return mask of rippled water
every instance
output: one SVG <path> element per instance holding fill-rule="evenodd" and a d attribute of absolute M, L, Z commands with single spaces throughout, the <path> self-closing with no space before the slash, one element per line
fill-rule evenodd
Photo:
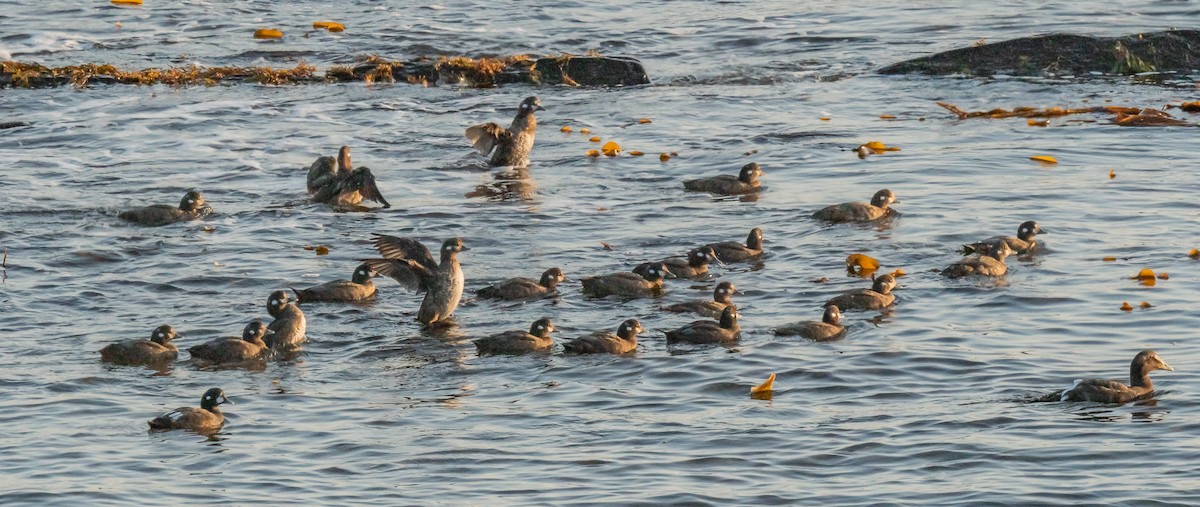
<path fill-rule="evenodd" d="M 642 59 L 655 84 L 629 89 L 497 88 L 338 85 L 0 90 L 1 119 L 32 122 L 32 127 L 0 131 L 0 152 L 10 164 L 0 175 L 0 245 L 9 251 L 0 292 L 0 423 L 0 502 L 5 504 L 250 503 L 357 504 L 776 503 L 835 504 L 1061 503 L 1194 504 L 1200 501 L 1200 436 L 1195 307 L 1200 265 L 1186 256 L 1200 228 L 1194 128 L 1125 129 L 1092 115 L 1053 120 L 1051 128 L 1031 128 L 1021 119 L 957 121 L 933 103 L 944 100 L 968 108 L 1100 104 L 1152 106 L 1197 98 L 1195 88 L 1144 85 L 1125 80 L 1064 81 L 876 76 L 870 70 L 901 59 L 987 40 L 1058 31 L 1112 35 L 1187 26 L 1200 10 L 1191 2 L 1149 1 L 1063 7 L 1030 2 L 870 7 L 837 2 L 721 2 L 387 5 L 377 2 L 148 2 L 139 9 L 49 0 L 0 13 L 0 56 L 52 64 L 108 62 L 134 67 L 197 63 L 288 66 L 301 59 L 323 67 L 362 55 L 578 53 L 593 49 Z M 430 336 L 413 322 L 420 298 L 383 279 L 374 305 L 307 305 L 310 341 L 302 358 L 256 371 L 206 371 L 181 363 L 166 372 L 100 364 L 96 351 L 109 341 L 144 337 L 160 322 L 176 326 L 181 348 L 239 331 L 250 318 L 263 318 L 269 291 L 350 276 L 374 232 L 417 237 L 431 245 L 457 234 L 473 249 L 462 256 L 469 289 L 559 266 L 572 278 L 615 271 L 712 241 L 739 240 L 755 225 L 765 229 L 768 257 L 760 264 L 714 268 L 717 278 L 738 284 L 744 338 L 736 348 L 667 349 L 661 332 L 694 319 L 657 310 L 661 303 L 707 298 L 715 281 L 670 281 L 664 301 L 595 301 L 567 283 L 559 299 L 519 305 L 466 301 L 451 331 Z M 845 275 L 843 259 L 858 251 L 906 271 L 893 313 L 850 313 L 847 339 L 819 344 L 772 336 L 776 324 L 819 318 L 824 299 L 867 282 Z M 469 338 L 527 326 L 542 315 L 555 319 L 560 341 L 639 317 L 648 330 L 631 357 L 476 357 Z M 469 151 L 461 131 L 473 122 L 510 120 L 520 99 L 534 93 L 546 107 L 530 173 L 506 199 L 470 197 L 498 182 Z M 345 143 L 376 173 L 392 209 L 345 214 L 304 202 L 304 167 Z M 1045 255 L 1017 262 L 1003 282 L 949 281 L 930 271 L 955 261 L 959 243 L 1003 233 L 1031 218 L 1047 229 Z M 1177 371 L 1156 373 L 1157 402 L 1124 406 L 1022 402 L 1086 375 L 1124 379 L 1133 354 L 1154 347 Z M 234 402 L 225 428 L 211 440 L 185 432 L 147 434 L 145 420 L 176 406 L 191 405 L 211 386 L 222 386 Z M 889 228 L 822 225 L 807 216 L 825 204 L 864 199 L 885 186 L 897 192 L 903 216 Z M 201 189 L 217 212 L 203 222 L 157 228 L 130 227 L 115 218 L 121 208 L 174 201 L 192 187 Z M 734 171 L 750 159 L 764 165 L 767 189 L 756 202 L 682 192 L 681 179 Z M 651 156 L 590 160 L 585 136 L 557 132 L 568 124 Z M 862 160 L 847 150 L 874 139 L 903 150 Z M 778 373 L 773 401 L 752 400 L 746 393 L 770 373 Z M 1145 266 L 1170 274 L 1150 289 L 1127 278 Z M 345 34 L 301 33 L 317 18 L 344 22 Z M 285 30 L 283 42 L 255 42 L 249 33 L 267 25 Z M 1121 312 L 1121 301 L 1153 303 L 1150 309 Z M 1041 153 L 1060 159 L 1052 168 L 1027 160 Z M 301 248 L 329 244 L 328 257 Z M 680 156 L 663 164 L 654 155 L 666 151 Z"/>

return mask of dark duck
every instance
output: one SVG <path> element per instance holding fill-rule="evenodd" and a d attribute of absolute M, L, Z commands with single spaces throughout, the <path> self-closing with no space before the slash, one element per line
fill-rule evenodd
<path fill-rule="evenodd" d="M 693 278 L 707 275 L 709 262 L 721 262 L 716 255 L 715 251 L 710 245 L 690 250 L 685 258 L 677 257 L 668 258 L 660 261 L 674 275 L 679 278 Z M 654 263 L 646 262 L 634 267 L 632 272 L 643 276 L 646 270 Z"/>
<path fill-rule="evenodd" d="M 894 194 L 887 188 L 874 193 L 870 203 L 852 202 L 829 206 L 814 213 L 813 218 L 837 223 L 850 222 L 868 222 L 899 215 L 890 205 L 897 202 Z"/>
<path fill-rule="evenodd" d="M 740 328 L 736 306 L 730 305 L 723 310 L 719 321 L 709 320 L 695 321 L 677 329 L 664 332 L 668 343 L 718 344 L 733 343 L 740 338 Z"/>
<path fill-rule="evenodd" d="M 561 269 L 557 268 L 552 268 L 545 271 L 539 280 L 521 277 L 514 277 L 477 290 L 475 295 L 482 299 L 496 299 L 517 301 L 542 298 L 556 293 L 558 284 L 566 279 Z"/>
<path fill-rule="evenodd" d="M 664 307 L 665 311 L 677 313 L 696 313 L 708 317 L 715 318 L 719 318 L 724 309 L 732 304 L 732 295 L 736 292 L 736 288 L 733 283 L 725 281 L 720 283 L 714 288 L 712 300 L 706 301 L 694 301 L 674 304 Z"/>
<path fill-rule="evenodd" d="M 425 295 L 418 312 L 418 321 L 427 326 L 435 324 L 448 319 L 458 306 L 464 287 L 464 276 L 456 255 L 468 249 L 460 238 L 446 239 L 440 247 L 440 261 L 435 261 L 428 249 L 418 241 L 408 238 L 375 234 L 374 245 L 384 258 L 365 260 L 366 264 L 379 274 L 393 278 L 402 285 Z"/>
<path fill-rule="evenodd" d="M 580 354 L 596 353 L 623 354 L 633 351 L 637 346 L 637 335 L 645 330 L 637 319 L 628 319 L 620 324 L 616 332 L 604 331 L 597 331 L 564 343 L 564 352 Z"/>
<path fill-rule="evenodd" d="M 375 273 L 368 264 L 364 263 L 357 267 L 354 272 L 351 280 L 335 280 L 305 289 L 292 289 L 297 297 L 297 303 L 330 302 L 360 302 L 373 298 L 377 291 L 375 286 L 371 279 Z"/>
<path fill-rule="evenodd" d="M 821 321 L 806 321 L 784 325 L 774 329 L 774 334 L 778 336 L 799 336 L 812 341 L 832 341 L 840 338 L 845 334 L 845 329 L 840 320 L 842 316 L 839 308 L 835 305 L 830 305 L 826 307 Z"/>
<path fill-rule="evenodd" d="M 1148 373 L 1157 370 L 1175 371 L 1152 350 L 1143 350 L 1134 357 L 1130 365 L 1130 384 L 1126 385 L 1116 380 L 1092 379 L 1080 379 L 1075 381 L 1072 387 L 1046 397 L 1041 401 L 1090 402 L 1120 404 L 1151 397 L 1154 393 L 1154 388 Z"/>
<path fill-rule="evenodd" d="M 584 294 L 595 297 L 615 296 L 630 299 L 661 296 L 664 277 L 675 277 L 662 263 L 653 263 L 646 268 L 643 274 L 639 274 L 631 272 L 620 272 L 604 275 L 585 277 L 581 279 Z"/>
<path fill-rule="evenodd" d="M 492 154 L 489 164 L 493 166 L 526 166 L 529 162 L 529 157 L 533 147 L 537 124 L 534 112 L 544 110 L 538 97 L 528 97 L 521 102 L 516 116 L 507 129 L 495 123 L 488 123 L 472 126 L 466 129 L 465 135 L 475 149 L 482 155 Z"/>
<path fill-rule="evenodd" d="M 1017 236 L 996 236 L 974 243 L 963 245 L 964 254 L 971 254 L 998 250 L 1000 243 L 1006 244 L 1016 255 L 1026 255 L 1036 250 L 1038 246 L 1035 236 L 1046 232 L 1034 221 L 1027 221 L 1019 225 Z"/>
<path fill-rule="evenodd" d="M 195 190 L 190 190 L 183 197 L 178 206 L 164 205 L 155 205 L 128 210 L 120 213 L 118 217 L 123 220 L 146 226 L 160 226 L 185 221 L 197 220 L 211 213 L 211 208 L 207 206 L 200 192 Z"/>
<path fill-rule="evenodd" d="M 760 258 L 763 254 L 763 232 L 761 228 L 753 228 L 748 235 L 745 244 L 730 241 L 705 245 L 701 248 L 708 247 L 712 248 L 717 258 L 726 263 L 745 262 L 751 261 Z"/>
<path fill-rule="evenodd" d="M 745 194 L 759 191 L 761 187 L 760 178 L 763 172 L 758 164 L 753 162 L 743 166 L 737 176 L 727 175 L 721 175 L 684 181 L 683 186 L 690 191 L 700 191 L 720 195 L 734 195 Z"/>
<path fill-rule="evenodd" d="M 940 272 L 944 275 L 953 278 L 958 278 L 971 276 L 999 277 L 1006 274 L 1007 270 L 1005 259 L 1015 252 L 1005 243 L 1001 242 L 992 247 L 981 247 L 979 253 L 964 258 L 947 267 Z"/>
<path fill-rule="evenodd" d="M 287 292 L 279 290 L 271 293 L 268 299 L 268 313 L 275 319 L 268 325 L 268 333 L 264 341 L 271 350 L 287 349 L 293 349 L 306 340 L 306 320 L 305 316 L 298 306 L 290 302 Z"/>
<path fill-rule="evenodd" d="M 528 332 L 522 331 L 510 331 L 496 334 L 473 341 L 480 355 L 492 355 L 496 354 L 517 355 L 531 352 L 548 350 L 553 344 L 553 340 L 549 334 L 556 329 L 549 318 L 542 318 L 533 323 Z"/>
<path fill-rule="evenodd" d="M 385 208 L 391 206 L 382 195 L 370 169 L 364 166 L 356 169 L 351 168 L 350 148 L 342 145 L 336 160 L 332 157 L 326 156 L 319 157 L 308 169 L 307 180 L 307 190 L 313 202 L 335 205 L 359 205 L 364 199 L 380 203 Z"/>
<path fill-rule="evenodd" d="M 201 433 L 216 431 L 224 424 L 224 415 L 217 405 L 227 402 L 232 404 L 220 388 L 213 388 L 208 390 L 203 394 L 199 408 L 191 407 L 181 407 L 152 419 L 148 423 L 152 430 L 162 430 L 183 429 Z"/>
<path fill-rule="evenodd" d="M 895 278 L 891 275 L 882 275 L 873 279 L 872 287 L 868 289 L 856 289 L 845 292 L 827 301 L 824 306 L 828 307 L 835 306 L 841 310 L 878 310 L 883 309 L 893 304 L 895 297 L 891 292 L 896 286 Z"/>
<path fill-rule="evenodd" d="M 256 320 L 248 324 L 244 329 L 241 337 L 231 337 L 221 338 L 188 348 L 188 350 L 194 362 L 200 366 L 244 363 L 257 361 L 264 358 L 268 350 L 267 345 L 263 339 L 267 332 L 267 327 L 262 321 Z"/>
<path fill-rule="evenodd" d="M 178 354 L 178 349 L 171 341 L 176 337 L 176 333 L 171 325 L 161 325 L 153 330 L 149 340 L 133 340 L 114 343 L 106 346 L 99 351 L 102 361 L 120 365 L 143 365 L 167 363 L 176 359 Z"/>

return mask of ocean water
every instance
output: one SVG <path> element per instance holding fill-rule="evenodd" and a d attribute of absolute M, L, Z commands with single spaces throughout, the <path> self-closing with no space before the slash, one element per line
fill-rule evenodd
<path fill-rule="evenodd" d="M 1019 119 L 960 121 L 934 103 L 942 100 L 969 109 L 1105 105 L 1152 107 L 1198 98 L 1188 75 L 1167 86 L 1130 79 L 1045 79 L 879 76 L 872 69 L 904 59 L 985 41 L 1052 32 L 1116 35 L 1191 26 L 1199 10 L 1193 2 L 1153 1 L 1052 5 L 1036 2 L 851 6 L 843 2 L 382 3 L 156 1 L 137 8 L 52 0 L 0 11 L 0 57 L 58 65 L 92 62 L 123 66 L 344 64 L 371 53 L 397 59 L 427 54 L 600 53 L 640 58 L 654 83 L 630 88 L 363 85 L 0 89 L 0 119 L 32 125 L 0 131 L 0 246 L 8 251 L 0 288 L 0 504 L 113 505 L 158 503 L 396 505 L 561 504 L 812 504 L 853 505 L 1056 504 L 1194 505 L 1200 502 L 1200 391 L 1197 302 L 1200 211 L 1194 128 L 1117 128 L 1105 114 L 1055 118 L 1043 129 Z M 176 326 L 180 348 L 238 332 L 264 310 L 270 291 L 348 277 L 361 259 L 374 256 L 372 232 L 414 237 L 431 246 L 458 235 L 473 249 L 461 255 L 469 292 L 452 328 L 428 333 L 414 321 L 420 298 L 385 277 L 372 305 L 305 304 L 309 338 L 302 356 L 254 370 L 204 370 L 182 361 L 164 371 L 102 364 L 96 351 L 109 342 L 144 337 L 159 323 Z M 742 240 L 753 226 L 764 228 L 766 257 L 759 263 L 714 266 L 708 280 L 669 280 L 663 298 L 621 301 L 584 298 L 577 281 L 717 241 Z M 629 356 L 477 357 L 470 339 L 528 326 L 543 315 L 554 319 L 560 341 L 639 317 L 647 330 Z M 861 252 L 904 272 L 891 312 L 847 312 L 848 336 L 830 344 L 774 337 L 773 326 L 818 318 L 825 299 L 870 282 L 846 273 L 844 259 Z M 521 178 L 484 168 L 461 134 L 469 124 L 510 121 L 521 99 L 533 94 L 546 106 L 531 165 Z M 306 166 L 351 145 L 355 163 L 371 167 L 393 208 L 349 213 L 305 201 Z M 662 333 L 699 317 L 662 312 L 660 305 L 709 297 L 716 282 L 736 283 L 743 336 L 735 347 L 667 347 Z M 1151 347 L 1177 370 L 1155 373 L 1156 399 L 1128 406 L 1027 402 L 1086 376 L 1126 380 L 1130 358 Z M 1014 232 L 1025 219 L 1042 224 L 1045 253 L 1011 262 L 1001 281 L 949 280 L 932 271 L 956 261 L 961 243 Z M 186 432 L 148 433 L 145 421 L 176 406 L 194 406 L 208 387 L 222 387 L 231 399 L 226 426 L 211 438 Z M 522 304 L 475 301 L 469 291 L 512 276 L 534 277 L 557 265 L 572 279 L 556 298 Z M 132 227 L 116 218 L 123 208 L 175 203 L 189 187 L 201 190 L 216 212 L 202 221 L 155 228 Z M 866 200 L 881 187 L 895 191 L 901 216 L 886 226 L 827 225 L 808 216 L 827 204 Z M 682 179 L 733 172 L 750 160 L 763 165 L 765 190 L 753 200 L 683 192 Z M 585 158 L 592 134 L 648 156 Z M 876 139 L 902 150 L 859 160 L 852 149 Z M 772 400 L 750 399 L 749 388 L 777 373 Z M 1170 274 L 1151 288 L 1128 278 L 1144 267 Z M 309 32 L 313 20 L 344 22 L 345 33 Z M 255 41 L 254 28 L 283 29 L 282 41 Z M 1032 155 L 1054 155 L 1053 167 L 1028 160 Z M 322 257 L 303 247 L 328 245 Z"/>

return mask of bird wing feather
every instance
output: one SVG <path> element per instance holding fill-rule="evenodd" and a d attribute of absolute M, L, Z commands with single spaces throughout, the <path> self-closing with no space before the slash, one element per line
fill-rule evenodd
<path fill-rule="evenodd" d="M 472 126 L 466 129 L 465 135 L 474 148 L 482 155 L 486 155 L 491 152 L 494 148 L 502 139 L 511 135 L 507 129 L 495 123 L 488 123 Z"/>

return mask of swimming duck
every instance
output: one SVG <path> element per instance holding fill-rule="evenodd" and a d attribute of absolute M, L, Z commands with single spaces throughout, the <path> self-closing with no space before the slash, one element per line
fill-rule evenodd
<path fill-rule="evenodd" d="M 131 340 L 110 344 L 104 347 L 99 351 L 102 361 L 120 365 L 137 365 L 163 363 L 173 361 L 177 358 L 178 352 L 177 346 L 170 342 L 176 337 L 176 333 L 171 325 L 161 325 L 154 329 L 149 340 Z"/>
<path fill-rule="evenodd" d="M 449 318 L 457 307 L 462 295 L 464 286 L 464 276 L 457 258 L 458 253 L 469 250 L 460 238 L 446 239 L 440 247 L 440 262 L 435 262 L 429 250 L 418 241 L 408 238 L 374 234 L 374 245 L 384 258 L 364 261 L 377 273 L 391 277 L 406 287 L 425 294 L 418 312 L 418 321 L 427 326 Z"/>
<path fill-rule="evenodd" d="M 1035 221 L 1027 221 L 1019 225 L 1017 236 L 996 236 L 975 243 L 963 245 L 964 254 L 983 253 L 987 251 L 994 251 L 1002 243 L 1006 244 L 1015 254 L 1022 255 L 1029 253 L 1037 248 L 1036 235 L 1044 232 Z"/>
<path fill-rule="evenodd" d="M 719 321 L 707 320 L 695 321 L 677 329 L 664 332 L 668 343 L 684 342 L 685 343 L 704 344 L 731 343 L 738 340 L 740 336 L 740 329 L 737 310 L 734 305 L 729 305 L 723 311 Z"/>
<path fill-rule="evenodd" d="M 195 190 L 189 190 L 181 200 L 179 206 L 163 205 L 155 205 L 138 208 L 122 212 L 117 216 L 121 219 L 145 226 L 161 226 L 178 222 L 195 220 L 211 214 L 211 208 L 205 205 L 205 201 L 200 192 Z"/>
<path fill-rule="evenodd" d="M 835 306 L 841 310 L 878 310 L 888 307 L 894 302 L 895 297 L 890 291 L 896 287 L 895 278 L 891 275 L 881 275 L 873 279 L 872 289 L 856 289 L 848 291 L 827 301 L 824 306 L 828 307 Z"/>
<path fill-rule="evenodd" d="M 603 297 L 615 295 L 625 298 L 653 297 L 661 295 L 664 277 L 675 278 L 663 263 L 653 263 L 645 269 L 644 275 L 631 272 L 621 272 L 604 275 L 584 277 L 581 281 L 584 293 L 594 297 Z"/>
<path fill-rule="evenodd" d="M 556 292 L 556 288 L 559 283 L 565 280 L 565 274 L 557 267 L 546 270 L 541 276 L 540 281 L 521 277 L 516 277 L 476 290 L 477 297 L 486 299 L 521 300 L 545 297 Z"/>
<path fill-rule="evenodd" d="M 761 228 L 754 228 L 749 232 L 745 245 L 735 242 L 725 242 L 708 244 L 700 248 L 711 247 L 714 251 L 717 258 L 726 263 L 741 262 L 745 262 L 756 259 L 762 256 L 763 252 L 763 232 Z"/>
<path fill-rule="evenodd" d="M 690 251 L 686 258 L 674 257 L 662 260 L 661 264 L 665 265 L 670 272 L 679 278 L 694 278 L 708 274 L 708 264 L 712 261 L 720 262 L 712 246 L 704 246 Z M 632 272 L 641 275 L 654 263 L 646 262 L 634 267 Z"/>
<path fill-rule="evenodd" d="M 307 190 L 313 202 L 335 205 L 357 205 L 365 199 L 380 203 L 386 209 L 391 205 L 385 200 L 376 184 L 376 180 L 368 167 L 351 168 L 350 146 L 341 146 L 336 162 L 333 157 L 321 156 L 309 167 L 307 177 Z"/>
<path fill-rule="evenodd" d="M 957 278 L 975 275 L 997 277 L 1005 275 L 1007 270 L 1005 259 L 1014 252 L 1006 243 L 1001 242 L 994 246 L 980 247 L 987 251 L 966 257 L 942 270 L 943 275 L 953 278 Z"/>
<path fill-rule="evenodd" d="M 575 339 L 564 344 L 564 352 L 581 354 L 588 353 L 600 353 L 623 354 L 635 350 L 637 345 L 637 335 L 645 330 L 637 319 L 628 319 L 619 326 L 616 333 L 605 331 L 598 331 Z"/>
<path fill-rule="evenodd" d="M 735 195 L 756 192 L 762 188 L 759 178 L 763 173 L 759 165 L 752 162 L 742 167 L 738 176 L 724 175 L 683 181 L 686 190 L 708 192 L 721 195 Z"/>
<path fill-rule="evenodd" d="M 798 336 L 815 341 L 831 341 L 841 338 L 845 332 L 845 328 L 840 321 L 842 315 L 839 308 L 835 305 L 829 305 L 825 309 L 821 322 L 807 321 L 790 324 L 776 328 L 773 333 L 778 336 Z"/>
<path fill-rule="evenodd" d="M 306 320 L 305 316 L 298 306 L 289 302 L 289 297 L 286 291 L 279 290 L 271 293 L 268 299 L 267 311 L 274 319 L 268 326 L 268 334 L 265 339 L 266 345 L 271 349 L 293 348 L 305 341 L 306 325 Z"/>
<path fill-rule="evenodd" d="M 269 349 L 263 339 L 267 332 L 267 327 L 261 320 L 254 320 L 245 327 L 241 337 L 231 337 L 221 338 L 191 347 L 188 351 L 195 362 L 203 365 L 240 363 L 262 359 Z"/>
<path fill-rule="evenodd" d="M 374 297 L 377 291 L 371 278 L 375 273 L 368 264 L 364 263 L 356 268 L 351 280 L 335 280 L 305 289 L 292 289 L 296 294 L 298 303 L 325 302 L 357 302 L 366 300 Z"/>
<path fill-rule="evenodd" d="M 727 306 L 732 305 L 731 296 L 736 292 L 736 288 L 732 282 L 725 281 L 720 283 L 715 287 L 712 301 L 695 301 L 675 304 L 665 307 L 664 310 L 671 312 L 680 313 L 693 312 L 707 317 L 718 318 Z"/>
<path fill-rule="evenodd" d="M 542 318 L 532 324 L 529 332 L 519 331 L 510 331 L 496 334 L 473 341 L 480 355 L 493 354 L 500 354 L 517 355 L 530 352 L 548 350 L 553 344 L 553 340 L 549 334 L 556 329 L 549 318 Z"/>
<path fill-rule="evenodd" d="M 1150 372 L 1156 370 L 1175 371 L 1152 350 L 1143 350 L 1135 356 L 1130 365 L 1130 384 L 1127 386 L 1115 380 L 1091 379 L 1084 380 L 1080 379 L 1075 381 L 1072 387 L 1063 390 L 1059 396 L 1059 401 L 1080 402 L 1123 403 L 1131 401 L 1151 397 L 1153 393 L 1153 385 L 1149 376 Z"/>
<path fill-rule="evenodd" d="M 538 97 L 531 96 L 521 102 L 516 116 L 510 126 L 506 129 L 495 123 L 488 123 L 473 126 L 466 129 L 465 135 L 479 153 L 485 156 L 494 150 L 489 163 L 493 166 L 526 166 L 534 144 L 536 129 L 535 111 L 544 110 Z"/>
<path fill-rule="evenodd" d="M 161 430 L 184 429 L 199 432 L 210 432 L 218 429 L 224 424 L 224 415 L 217 406 L 226 402 L 231 403 L 220 388 L 213 388 L 206 391 L 202 397 L 200 408 L 188 407 L 181 407 L 148 421 L 150 428 L 154 430 Z"/>
<path fill-rule="evenodd" d="M 814 213 L 813 218 L 839 223 L 844 222 L 865 222 L 877 220 L 889 216 L 896 216 L 900 214 L 888 206 L 897 202 L 893 193 L 886 188 L 875 193 L 869 203 L 851 202 L 826 207 Z"/>

